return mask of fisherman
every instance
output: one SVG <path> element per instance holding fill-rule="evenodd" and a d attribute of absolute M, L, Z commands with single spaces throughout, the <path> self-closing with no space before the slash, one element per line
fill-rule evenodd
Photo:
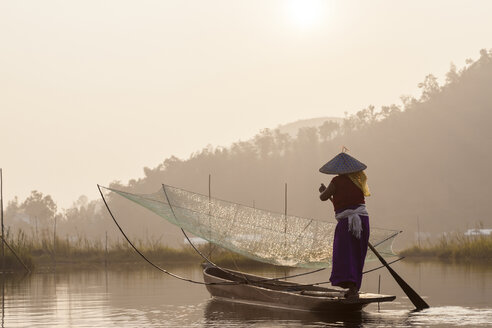
<path fill-rule="evenodd" d="M 356 298 L 361 285 L 362 277 L 362 272 L 367 251 L 370 231 L 369 224 L 369 217 L 365 205 L 365 196 L 371 196 L 367 183 L 367 177 L 364 171 L 367 166 L 343 151 L 319 169 L 320 172 L 327 174 L 337 174 L 327 187 L 322 183 L 319 189 L 321 201 L 330 199 L 334 205 L 335 217 L 338 222 L 336 227 L 333 244 L 332 269 L 330 281 L 333 285 L 348 289 L 345 295 L 348 298 Z"/>

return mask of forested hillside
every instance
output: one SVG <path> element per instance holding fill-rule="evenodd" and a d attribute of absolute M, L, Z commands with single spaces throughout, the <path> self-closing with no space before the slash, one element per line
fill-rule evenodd
<path fill-rule="evenodd" d="M 366 163 L 372 196 L 367 200 L 373 226 L 404 230 L 401 240 L 405 243 L 413 242 L 418 220 L 422 232 L 438 233 L 475 227 L 480 222 L 492 228 L 492 217 L 488 208 L 489 197 L 488 190 L 492 184 L 489 173 L 492 162 L 491 146 L 492 134 L 489 125 L 492 121 L 492 51 L 481 50 L 479 59 L 459 71 L 452 65 L 442 86 L 433 75 L 428 75 L 419 86 L 423 92 L 420 98 L 402 97 L 402 105 L 390 105 L 377 109 L 371 106 L 345 118 L 341 124 L 328 119 L 322 126 L 301 128 L 295 138 L 276 130 L 265 129 L 251 140 L 233 143 L 230 147 L 211 147 L 197 152 L 187 159 L 169 158 L 154 168 L 144 168 L 145 177 L 125 183 L 113 183 L 113 187 L 139 192 L 154 192 L 164 183 L 201 193 L 208 194 L 208 176 L 212 176 L 212 196 L 276 211 L 283 212 L 284 202 L 284 183 L 288 183 L 288 212 L 295 215 L 314 217 L 326 220 L 334 220 L 332 204 L 318 200 L 318 187 L 321 182 L 328 183 L 331 177 L 318 172 L 319 167 L 339 152 L 344 145 L 351 155 Z M 111 205 L 124 223 L 125 228 L 141 238 L 160 238 L 173 244 L 182 240 L 178 229 L 116 197 L 111 197 Z M 90 225 L 78 223 L 78 231 L 86 231 L 90 234 L 108 230 L 114 232 L 115 228 L 99 204 L 95 201 L 82 203 L 61 215 L 60 220 L 76 222 L 77 215 L 87 216 L 91 210 Z M 11 216 L 22 211 L 22 203 L 10 203 Z"/>

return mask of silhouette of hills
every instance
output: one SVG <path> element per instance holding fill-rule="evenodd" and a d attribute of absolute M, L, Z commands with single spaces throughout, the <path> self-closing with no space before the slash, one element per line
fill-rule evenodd
<path fill-rule="evenodd" d="M 422 91 L 420 98 L 402 97 L 402 105 L 394 104 L 377 109 L 371 106 L 343 119 L 326 117 L 299 121 L 273 129 L 264 129 L 250 140 L 234 142 L 230 147 L 209 147 L 195 153 L 187 159 L 168 158 L 154 168 L 144 168 L 145 177 L 125 183 L 114 182 L 111 187 L 138 192 L 155 192 L 164 183 L 204 194 L 208 194 L 208 179 L 211 174 L 211 196 L 279 212 L 284 212 L 284 184 L 288 183 L 288 214 L 334 221 L 332 204 L 319 201 L 318 187 L 321 182 L 328 184 L 332 177 L 319 173 L 318 169 L 346 146 L 350 154 L 368 165 L 366 172 L 373 196 L 366 198 L 372 226 L 404 230 L 398 245 L 402 247 L 414 242 L 417 229 L 434 238 L 445 232 L 465 230 L 481 224 L 486 227 L 492 227 L 492 219 L 488 206 L 490 196 L 492 157 L 492 51 L 481 50 L 479 59 L 458 70 L 452 65 L 442 86 L 431 73 L 419 85 Z M 183 241 L 179 230 L 164 220 L 114 195 L 110 195 L 109 200 L 112 208 L 126 230 L 134 237 L 161 240 L 175 246 Z M 86 231 L 90 235 L 108 231 L 118 234 L 103 207 L 87 202 L 65 213 L 78 232 Z M 93 217 L 90 225 L 80 223 L 77 218 L 82 215 L 86 218 Z M 27 207 L 19 203 L 18 211 Z M 10 207 L 11 214 L 17 208 Z"/>
<path fill-rule="evenodd" d="M 324 122 L 329 121 L 334 122 L 340 124 L 343 122 L 343 118 L 333 117 L 317 117 L 319 118 L 304 119 L 282 125 L 278 125 L 276 129 L 277 129 L 282 133 L 287 133 L 292 137 L 296 137 L 299 130 L 306 127 L 314 127 L 319 128 Z"/>
<path fill-rule="evenodd" d="M 255 206 L 283 212 L 283 184 L 288 183 L 288 211 L 292 214 L 333 220 L 331 204 L 319 202 L 317 190 L 320 182 L 328 183 L 332 177 L 318 173 L 319 168 L 346 146 L 351 154 L 368 165 L 367 173 L 373 195 L 367 199 L 372 225 L 404 230 L 402 241 L 409 242 L 414 240 L 418 219 L 421 232 L 428 232 L 435 236 L 442 232 L 461 230 L 478 225 L 492 226 L 492 219 L 488 212 L 488 189 L 492 182 L 489 173 L 492 162 L 491 146 L 492 136 L 489 125 L 492 121 L 492 53 L 482 49 L 480 58 L 459 71 L 452 64 L 444 85 L 439 85 L 435 77 L 429 74 L 419 86 L 423 92 L 419 99 L 403 97 L 403 105 L 384 106 L 378 111 L 372 106 L 344 119 L 326 139 L 322 139 L 321 122 L 325 118 L 292 123 L 291 127 L 300 126 L 296 137 L 291 137 L 288 129 L 264 130 L 250 141 L 234 143 L 230 148 L 205 149 L 186 160 L 169 158 L 156 168 L 145 170 L 146 177 L 137 181 L 130 181 L 129 188 L 138 191 L 156 190 L 162 182 L 206 194 L 208 190 L 208 175 L 212 174 L 212 195 L 221 198 L 247 204 L 255 202 Z"/>

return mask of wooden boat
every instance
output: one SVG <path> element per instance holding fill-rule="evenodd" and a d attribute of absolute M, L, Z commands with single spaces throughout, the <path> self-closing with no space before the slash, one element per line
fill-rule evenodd
<path fill-rule="evenodd" d="M 206 286 L 211 295 L 216 298 L 242 303 L 278 308 L 303 311 L 324 312 L 348 312 L 359 311 L 370 303 L 381 302 L 389 302 L 394 300 L 397 296 L 366 293 L 360 293 L 358 298 L 347 298 L 344 296 L 345 290 L 340 288 L 330 288 L 315 286 L 307 286 L 292 282 L 273 280 L 268 278 L 226 269 L 217 268 L 210 265 L 205 265 L 203 270 L 204 280 L 207 283 L 219 283 L 217 284 L 209 284 Z M 239 284 L 232 284 L 235 282 Z"/>

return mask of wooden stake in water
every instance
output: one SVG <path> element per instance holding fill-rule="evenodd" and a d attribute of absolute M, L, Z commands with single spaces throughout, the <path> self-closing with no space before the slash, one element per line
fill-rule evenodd
<path fill-rule="evenodd" d="M 108 257 L 108 235 L 106 230 L 105 235 L 105 267 L 107 267 Z"/>
<path fill-rule="evenodd" d="M 378 278 L 378 294 L 380 294 L 381 280 L 381 275 L 379 275 Z M 378 302 L 378 311 L 380 311 L 380 302 Z"/>
<path fill-rule="evenodd" d="M 284 234 L 286 234 L 287 228 L 287 183 L 285 183 L 285 192 L 284 199 L 285 197 L 284 212 Z"/>
<path fill-rule="evenodd" d="M 5 246 L 7 246 L 12 253 L 22 265 L 23 265 L 27 272 L 30 272 L 29 268 L 25 265 L 12 248 L 10 247 L 5 239 L 4 230 L 4 226 L 3 205 L 3 173 L 1 167 L 0 169 L 0 212 L 1 230 L 1 234 L 2 256 L 2 267 L 0 272 L 3 272 L 5 268 Z M 2 282 L 3 284 L 3 279 Z"/>
<path fill-rule="evenodd" d="M 0 210 L 1 232 L 1 244 L 2 252 L 1 250 L 2 256 L 2 267 L 0 272 L 3 272 L 5 268 L 5 245 L 7 246 L 12 253 L 22 265 L 23 265 L 27 272 L 30 272 L 29 268 L 25 265 L 12 248 L 10 247 L 5 239 L 4 230 L 4 226 L 3 203 L 3 173 L 1 167 L 0 169 Z M 3 287 L 3 278 L 2 280 L 2 289 Z M 3 322 L 2 323 L 2 328 L 3 326 Z M 3 302 L 2 305 L 3 307 Z M 2 313 L 3 315 L 3 310 Z M 2 319 L 3 320 L 3 316 Z"/>
<path fill-rule="evenodd" d="M 286 236 L 287 230 L 287 183 L 285 183 L 284 201 L 284 247 L 286 247 L 287 241 L 287 234 Z"/>
<path fill-rule="evenodd" d="M 5 264 L 5 252 L 3 239 L 4 235 L 4 226 L 3 207 L 3 181 L 2 170 L 0 167 L 0 211 L 1 223 L 2 247 L 2 271 L 4 270 Z"/>
<path fill-rule="evenodd" d="M 287 233 L 286 235 L 287 229 L 287 183 L 285 183 L 284 202 L 284 247 L 287 247 Z M 288 270 L 284 269 L 284 276 L 287 276 L 287 271 Z"/>
<path fill-rule="evenodd" d="M 2 314 L 1 323 L 1 327 L 4 327 L 5 309 L 5 278 L 4 280 L 2 276 L 2 279 L 0 279 L 2 294 Z"/>
<path fill-rule="evenodd" d="M 56 270 L 56 225 L 57 219 L 55 214 L 54 218 L 54 222 L 53 239 L 53 262 L 54 270 Z"/>
<path fill-rule="evenodd" d="M 208 191 L 209 205 L 208 203 L 209 211 L 209 239 L 210 239 L 212 230 L 211 221 L 211 174 L 209 174 L 208 185 Z M 211 260 L 212 250 L 212 246 L 210 242 L 208 244 L 209 252 L 208 256 Z"/>

